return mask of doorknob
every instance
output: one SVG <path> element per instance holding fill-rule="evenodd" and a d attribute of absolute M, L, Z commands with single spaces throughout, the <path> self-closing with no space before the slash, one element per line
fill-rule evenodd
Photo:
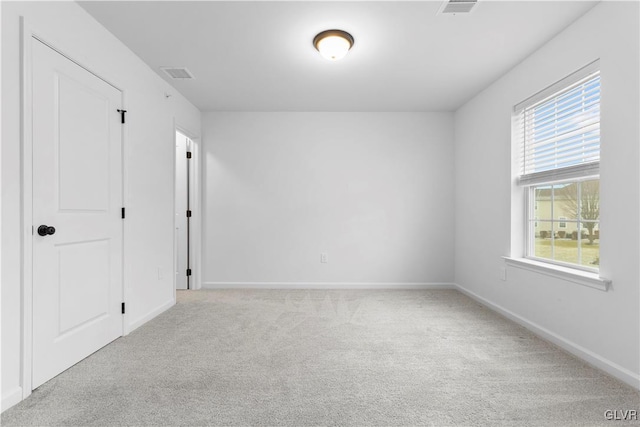
<path fill-rule="evenodd" d="M 42 236 L 51 235 L 55 234 L 56 229 L 52 226 L 42 225 L 40 225 L 37 230 L 39 235 Z"/>

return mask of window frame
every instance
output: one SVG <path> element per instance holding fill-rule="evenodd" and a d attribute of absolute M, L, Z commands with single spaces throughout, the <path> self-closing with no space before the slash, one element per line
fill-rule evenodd
<path fill-rule="evenodd" d="M 554 218 L 541 218 L 537 216 L 534 188 L 561 183 L 572 183 L 596 179 L 600 179 L 599 160 L 568 167 L 548 170 L 523 176 L 521 152 L 525 147 L 523 122 L 524 110 L 559 96 L 565 91 L 571 90 L 571 86 L 576 85 L 582 80 L 588 82 L 591 76 L 600 76 L 600 65 L 598 59 L 537 93 L 514 106 L 512 113 L 512 146 L 518 155 L 513 157 L 515 178 L 513 184 L 518 190 L 513 193 L 522 197 L 521 202 L 524 209 L 520 229 L 512 228 L 512 232 L 521 233 L 521 237 L 511 241 L 521 243 L 521 257 L 503 257 L 508 265 L 538 272 L 607 291 L 612 281 L 599 277 L 600 265 L 595 268 L 583 265 L 535 256 L 535 224 L 551 220 L 551 224 L 560 223 L 577 223 L 578 235 L 578 245 L 581 245 L 581 221 L 579 217 L 575 220 L 565 219 L 561 221 Z M 601 95 L 597 103 L 601 104 Z M 601 223 L 598 219 L 598 230 Z M 517 219 L 513 224 L 518 224 Z"/>
<path fill-rule="evenodd" d="M 534 224 L 548 222 L 560 224 L 560 219 L 556 220 L 553 218 L 548 219 L 536 216 L 535 209 L 531 208 L 536 205 L 535 192 L 536 186 L 552 186 L 561 183 L 575 183 L 593 180 L 600 180 L 599 175 L 592 175 L 565 181 L 544 182 L 523 187 L 525 203 L 524 234 L 524 239 L 523 258 L 535 261 L 541 263 L 546 263 L 572 269 L 598 274 L 600 270 L 599 268 L 592 268 L 581 264 L 577 264 L 546 258 L 535 256 L 535 226 Z M 564 223 L 576 223 L 578 234 L 577 242 L 578 246 L 578 251 L 581 251 L 582 231 L 582 218 L 574 220 L 565 219 Z M 553 243 L 555 239 L 552 226 L 551 238 Z M 553 207 L 554 200 L 552 196 L 551 203 Z M 600 228 L 600 221 L 598 220 L 598 231 Z M 580 195 L 577 199 L 580 200 Z"/>

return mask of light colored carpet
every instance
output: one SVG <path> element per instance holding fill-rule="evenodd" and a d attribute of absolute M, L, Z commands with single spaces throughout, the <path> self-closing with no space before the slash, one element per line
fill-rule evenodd
<path fill-rule="evenodd" d="M 2 425 L 190 425 L 385 425 L 554 426 L 629 425 L 633 423 L 605 421 L 604 410 L 640 409 L 640 393 L 594 369 L 454 290 L 414 291 L 222 290 L 179 292 L 177 306 L 125 337 L 119 339 L 39 388 L 27 400 L 2 414 Z"/>

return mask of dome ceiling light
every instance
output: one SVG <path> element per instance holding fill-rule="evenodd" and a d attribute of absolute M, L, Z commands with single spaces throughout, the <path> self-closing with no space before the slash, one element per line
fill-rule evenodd
<path fill-rule="evenodd" d="M 321 32 L 314 37 L 313 44 L 323 57 L 329 60 L 334 61 L 338 60 L 344 57 L 354 44 L 354 38 L 348 33 L 342 30 L 333 29 Z"/>

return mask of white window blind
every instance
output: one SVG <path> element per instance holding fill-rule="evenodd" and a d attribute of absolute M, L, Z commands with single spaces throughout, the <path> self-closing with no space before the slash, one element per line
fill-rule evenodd
<path fill-rule="evenodd" d="M 598 175 L 600 155 L 600 76 L 597 61 L 519 104 L 514 109 L 516 124 L 516 134 L 520 147 L 520 171 L 518 181 L 521 185 L 528 185 Z"/>

